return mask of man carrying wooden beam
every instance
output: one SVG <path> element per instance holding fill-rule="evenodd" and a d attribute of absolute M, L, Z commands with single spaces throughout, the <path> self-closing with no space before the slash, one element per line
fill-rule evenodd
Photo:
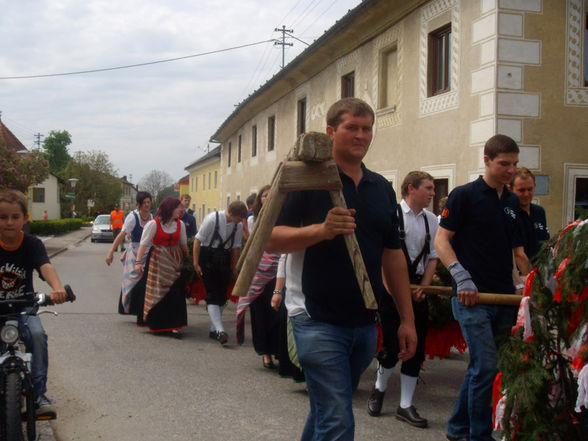
<path fill-rule="evenodd" d="M 300 362 L 304 370 L 310 402 L 310 410 L 301 440 L 352 440 L 354 436 L 354 419 L 352 409 L 352 395 L 358 385 L 360 377 L 375 355 L 377 335 L 374 310 L 366 308 L 354 269 L 343 236 L 355 233 L 375 296 L 386 295 L 382 281 L 383 274 L 395 300 L 401 320 L 398 335 L 401 361 L 414 356 L 416 337 L 406 261 L 400 247 L 397 224 L 395 192 L 385 178 L 367 169 L 362 162 L 371 142 L 374 113 L 368 104 L 356 98 L 346 98 L 335 103 L 327 112 L 327 133 L 333 141 L 333 158 L 338 167 L 347 208 L 333 206 L 329 192 L 324 190 L 300 191 L 289 193 L 266 249 L 271 252 L 290 253 L 286 270 L 286 304 L 293 327 Z"/>
<path fill-rule="evenodd" d="M 454 294 L 452 301 L 453 313 L 460 326 L 469 349 L 470 361 L 453 413 L 448 423 L 447 440 L 492 441 L 492 411 L 491 407 L 492 385 L 497 372 L 497 353 L 500 342 L 504 339 L 516 321 L 517 307 L 478 303 L 478 292 L 488 292 L 508 294 L 521 294 L 524 286 L 519 284 L 518 271 L 513 271 L 513 251 L 522 244 L 516 216 L 519 205 L 518 197 L 506 188 L 515 172 L 518 161 L 519 148 L 515 141 L 504 135 L 495 135 L 486 142 L 484 149 L 485 173 L 475 181 L 455 188 L 450 194 L 442 214 L 435 241 L 435 247 L 441 260 L 453 276 Z"/>

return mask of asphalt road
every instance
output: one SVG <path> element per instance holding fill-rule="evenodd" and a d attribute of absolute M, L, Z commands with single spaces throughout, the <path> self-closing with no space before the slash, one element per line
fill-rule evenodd
<path fill-rule="evenodd" d="M 49 337 L 50 365 L 48 394 L 57 399 L 58 419 L 50 423 L 58 441 L 92 440 L 123 441 L 197 440 L 295 440 L 299 438 L 308 410 L 308 401 L 304 385 L 278 377 L 276 373 L 263 368 L 261 358 L 254 353 L 250 338 L 250 329 L 247 323 L 245 345 L 239 346 L 234 343 L 234 305 L 230 305 L 224 312 L 225 326 L 230 336 L 230 344 L 225 347 L 208 338 L 209 321 L 204 305 L 188 305 L 188 325 L 181 340 L 151 335 L 144 329 L 135 327 L 133 318 L 116 314 L 122 267 L 115 261 L 110 268 L 103 261 L 110 244 L 91 243 L 88 239 L 51 259 L 63 282 L 71 285 L 79 299 L 74 303 L 52 307 L 61 314 L 57 318 L 46 314 L 41 316 Z M 398 377 L 393 377 L 389 386 L 382 416 L 378 418 L 367 416 L 366 405 L 375 377 L 375 363 L 364 375 L 354 399 L 357 440 L 397 440 L 424 441 L 445 439 L 446 422 L 451 412 L 467 362 L 467 355 L 454 354 L 450 359 L 426 361 L 415 399 L 419 412 L 429 420 L 429 429 L 418 429 L 396 420 L 394 414 L 399 397 Z M 36 281 L 37 291 L 44 291 L 46 284 Z"/>

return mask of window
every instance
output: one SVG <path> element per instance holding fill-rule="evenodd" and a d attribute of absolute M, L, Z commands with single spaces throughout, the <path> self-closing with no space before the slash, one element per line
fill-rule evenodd
<path fill-rule="evenodd" d="M 218 176 L 218 172 L 216 169 L 214 172 L 214 186 L 215 190 L 217 188 Z"/>
<path fill-rule="evenodd" d="M 574 204 L 574 219 L 578 219 L 587 215 L 588 213 L 588 178 L 584 177 L 577 177 L 575 181 L 576 188 Z"/>
<path fill-rule="evenodd" d="M 44 203 L 45 201 L 45 188 L 33 188 L 33 202 L 38 203 Z"/>
<path fill-rule="evenodd" d="M 231 200 L 230 196 L 227 196 L 226 203 L 226 205 L 227 209 L 230 204 Z"/>
<path fill-rule="evenodd" d="M 198 189 L 198 177 L 196 176 L 194 178 L 195 190 L 197 193 Z"/>
<path fill-rule="evenodd" d="M 381 86 L 379 92 L 379 108 L 389 108 L 397 105 L 399 100 L 398 62 L 397 55 L 398 53 L 396 44 L 382 51 L 380 62 L 380 82 Z"/>
<path fill-rule="evenodd" d="M 210 191 L 211 187 L 211 172 L 209 172 L 208 175 L 208 188 Z"/>
<path fill-rule="evenodd" d="M 306 98 L 303 98 L 298 101 L 297 106 L 297 119 L 298 117 L 297 126 L 297 135 L 306 132 Z"/>
<path fill-rule="evenodd" d="M 238 140 L 238 151 L 237 160 L 239 164 L 241 161 L 242 142 L 242 137 L 243 136 L 239 135 Z"/>
<path fill-rule="evenodd" d="M 354 84 L 355 76 L 354 71 L 344 75 L 341 79 L 341 98 L 354 97 Z"/>
<path fill-rule="evenodd" d="M 430 96 L 441 94 L 449 91 L 451 86 L 450 70 L 451 50 L 451 25 L 447 25 L 429 34 L 429 60 Z"/>
<path fill-rule="evenodd" d="M 585 29 L 584 50 L 584 86 L 588 88 L 588 14 L 586 17 Z"/>
<path fill-rule="evenodd" d="M 257 126 L 255 125 L 253 126 L 252 127 L 252 135 L 251 133 L 252 139 L 252 157 L 256 157 L 257 155 Z"/>
<path fill-rule="evenodd" d="M 202 178 L 202 191 L 205 191 L 206 189 L 206 177 L 205 173 L 203 173 Z"/>
<path fill-rule="evenodd" d="M 275 116 L 271 115 L 273 116 L 268 117 L 268 137 L 267 135 L 268 143 L 268 151 L 273 151 L 275 147 Z"/>
<path fill-rule="evenodd" d="M 227 167 L 230 167 L 231 165 L 231 156 L 232 146 L 231 142 L 229 142 L 228 147 L 228 154 Z"/>
<path fill-rule="evenodd" d="M 202 214 L 201 217 L 201 224 L 203 220 L 206 215 L 206 206 L 203 202 L 201 209 Z"/>
<path fill-rule="evenodd" d="M 437 215 L 439 215 L 441 211 L 439 205 L 440 200 L 448 195 L 448 178 L 442 178 L 440 179 L 434 179 L 434 187 L 435 195 L 432 202 L 433 206 L 431 211 L 433 211 Z"/>

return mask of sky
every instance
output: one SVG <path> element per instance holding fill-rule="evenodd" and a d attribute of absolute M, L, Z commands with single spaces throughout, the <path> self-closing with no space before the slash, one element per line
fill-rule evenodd
<path fill-rule="evenodd" d="M 283 26 L 294 31 L 285 52 L 286 64 L 312 43 L 362 0 L 141 0 L 24 0 L 18 1 L 0 0 L 0 102 L 1 120 L 27 148 L 34 148 L 37 132 L 46 137 L 51 130 L 67 130 L 73 139 L 68 152 L 95 150 L 107 153 L 118 175 L 137 183 L 152 170 L 166 171 L 175 181 L 188 173 L 183 169 L 206 153 L 209 139 L 239 103 L 279 71 L 282 59 L 281 47 L 268 40 L 281 39 L 282 34 L 273 30 Z M 147 63 L 181 57 L 189 58 L 137 67 L 71 75 L 45 76 Z M 40 76 L 33 78 L 9 78 Z"/>

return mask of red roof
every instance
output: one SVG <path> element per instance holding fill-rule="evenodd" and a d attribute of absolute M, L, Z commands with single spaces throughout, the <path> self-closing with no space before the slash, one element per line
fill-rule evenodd
<path fill-rule="evenodd" d="M 5 143 L 7 147 L 17 151 L 23 150 L 27 150 L 26 148 L 10 130 L 0 121 L 0 137 Z"/>

